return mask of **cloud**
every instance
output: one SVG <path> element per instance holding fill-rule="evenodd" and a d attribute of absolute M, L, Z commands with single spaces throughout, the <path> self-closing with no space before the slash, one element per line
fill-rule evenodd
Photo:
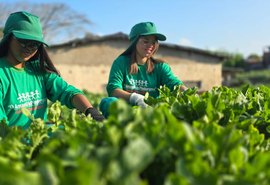
<path fill-rule="evenodd" d="M 220 48 L 218 49 L 217 47 L 213 46 L 208 46 L 207 45 L 206 50 L 212 51 L 216 51 L 221 50 L 222 51 L 226 49 Z"/>
<path fill-rule="evenodd" d="M 192 46 L 192 42 L 187 38 L 181 38 L 179 44 L 185 46 Z"/>

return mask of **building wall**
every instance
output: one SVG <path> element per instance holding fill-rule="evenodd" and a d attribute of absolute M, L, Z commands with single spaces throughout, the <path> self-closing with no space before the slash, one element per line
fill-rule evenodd
<path fill-rule="evenodd" d="M 165 49 L 163 49 L 158 56 L 163 59 L 169 63 L 175 75 L 179 77 L 180 79 L 188 84 L 188 82 L 200 82 L 200 90 L 205 91 L 210 89 L 215 86 L 220 86 L 222 81 L 222 64 L 213 59 L 213 57 L 204 56 L 194 53 L 184 51 L 180 51 Z"/>
<path fill-rule="evenodd" d="M 119 41 L 104 41 L 104 42 L 78 47 L 71 47 L 53 48 L 48 51 L 53 61 L 64 79 L 69 83 L 81 89 L 85 89 L 95 93 L 105 93 L 106 91 L 105 87 L 107 82 L 111 65 L 114 59 L 126 49 L 129 42 Z M 209 90 L 214 86 L 220 86 L 222 78 L 221 73 L 221 63 L 213 59 L 213 57 L 209 57 L 193 53 L 160 47 L 156 57 L 164 59 L 171 67 L 174 74 L 189 85 L 190 82 L 199 82 L 201 91 Z"/>

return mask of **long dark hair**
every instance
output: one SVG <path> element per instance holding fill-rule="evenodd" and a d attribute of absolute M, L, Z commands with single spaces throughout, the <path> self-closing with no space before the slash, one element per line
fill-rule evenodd
<path fill-rule="evenodd" d="M 55 73 L 60 76 L 60 74 L 58 70 L 57 70 L 48 54 L 48 53 L 45 48 L 43 44 L 42 43 L 38 49 L 37 53 L 31 58 L 29 62 L 32 64 L 32 61 L 39 61 L 37 66 L 41 72 L 44 72 Z M 7 36 L 6 36 L 5 40 L 0 46 L 0 58 L 5 57 L 7 56 L 9 47 L 10 41 L 12 37 L 12 34 L 11 34 Z"/>
<path fill-rule="evenodd" d="M 39 66 L 40 70 L 44 72 L 55 73 L 59 75 L 60 77 L 60 74 L 58 70 L 57 70 L 48 54 L 47 50 L 46 49 L 43 44 L 38 48 L 38 50 L 36 54 L 31 60 L 32 60 L 36 61 L 35 60 L 39 59 Z"/>

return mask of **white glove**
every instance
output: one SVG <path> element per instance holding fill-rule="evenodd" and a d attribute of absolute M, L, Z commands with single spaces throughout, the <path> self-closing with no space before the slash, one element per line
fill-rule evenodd
<path fill-rule="evenodd" d="M 144 101 L 144 96 L 140 94 L 136 93 L 132 93 L 130 96 L 129 101 L 132 105 L 136 105 L 142 107 L 142 108 L 146 108 L 148 106 Z"/>

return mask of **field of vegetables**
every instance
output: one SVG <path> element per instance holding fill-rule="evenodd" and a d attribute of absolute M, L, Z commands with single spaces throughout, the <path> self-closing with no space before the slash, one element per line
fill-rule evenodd
<path fill-rule="evenodd" d="M 112 105 L 110 118 L 101 123 L 95 122 L 90 118 L 61 106 L 58 101 L 49 107 L 49 124 L 39 119 L 33 119 L 33 123 L 27 131 L 16 127 L 7 127 L 4 123 L 0 124 L 0 184 L 7 185 L 116 185 L 244 185 L 270 185 L 270 139 L 270 88 L 263 86 L 254 88 L 246 86 L 239 90 L 223 87 L 218 87 L 198 95 L 196 88 L 179 93 L 178 88 L 171 92 L 165 87 L 160 88 L 161 95 L 157 100 L 147 96 L 147 102 L 150 106 L 144 109 L 127 105 L 123 100 Z M 96 107 L 102 96 L 95 97 L 91 94 L 87 94 Z"/>

